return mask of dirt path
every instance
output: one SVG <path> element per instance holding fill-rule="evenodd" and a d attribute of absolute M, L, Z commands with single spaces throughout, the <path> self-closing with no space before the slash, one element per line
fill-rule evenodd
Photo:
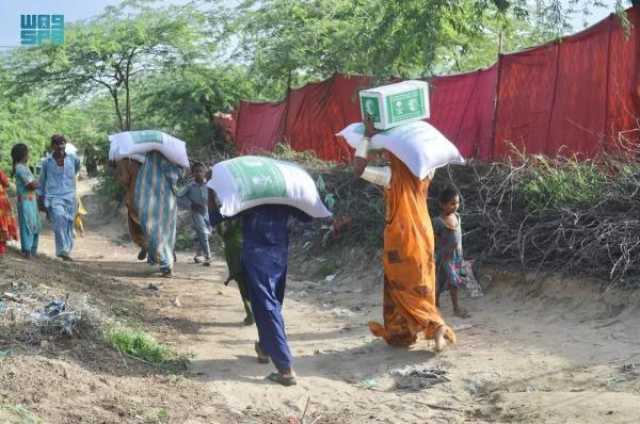
<path fill-rule="evenodd" d="M 537 281 L 484 271 L 483 280 L 489 287 L 484 298 L 463 300 L 473 317 L 465 321 L 452 318 L 449 303 L 445 298 L 444 315 L 458 331 L 459 344 L 435 357 L 427 341 L 407 350 L 391 348 L 368 334 L 366 321 L 381 318 L 381 287 L 374 273 L 358 279 L 341 269 L 333 282 L 290 279 L 284 314 L 300 385 L 288 389 L 263 381 L 272 367 L 257 364 L 253 350 L 256 328 L 242 326 L 243 313 L 236 286 L 224 287 L 225 265 L 218 261 L 209 268 L 190 264 L 189 254 L 180 254 L 174 279 L 162 280 L 145 264 L 136 262 L 134 248 L 117 242 L 126 229 L 112 226 L 89 229 L 87 236 L 78 239 L 74 255 L 80 266 L 94 271 L 97 279 L 103 274 L 143 288 L 153 283 L 161 289 L 144 298 L 146 321 L 153 332 L 180 351 L 194 354 L 189 376 L 223 397 L 228 406 L 248 418 L 244 422 L 263 422 L 270 413 L 301 417 L 309 401 L 306 422 L 365 423 L 487 423 L 491 422 L 562 423 L 640 423 L 640 328 L 638 295 L 627 293 L 599 294 L 590 282 Z M 41 252 L 52 252 L 51 234 L 45 235 Z"/>

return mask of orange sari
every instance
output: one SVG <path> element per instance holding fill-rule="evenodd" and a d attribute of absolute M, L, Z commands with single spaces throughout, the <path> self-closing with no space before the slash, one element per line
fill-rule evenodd
<path fill-rule="evenodd" d="M 133 242 L 141 248 L 146 249 L 146 243 L 144 235 L 134 203 L 135 190 L 137 177 L 141 164 L 134 160 L 128 159 L 124 159 L 117 162 L 116 173 L 116 178 L 119 183 L 126 188 L 126 201 L 128 212 L 128 226 L 130 235 Z"/>
<path fill-rule="evenodd" d="M 386 208 L 386 224 L 384 236 L 384 292 L 383 307 L 384 325 L 371 321 L 368 326 L 375 336 L 384 338 L 388 344 L 398 346 L 409 346 L 417 341 L 418 334 L 422 333 L 428 339 L 433 339 L 438 329 L 445 324 L 435 303 L 436 290 L 433 229 L 427 207 L 427 194 L 430 179 L 420 180 L 394 155 L 390 154 L 392 177 L 385 194 Z M 452 344 L 456 340 L 454 332 L 446 326 L 445 336 Z"/>
<path fill-rule="evenodd" d="M 4 254 L 6 250 L 6 243 L 11 240 L 18 240 L 18 232 L 15 217 L 13 216 L 12 209 L 7 193 L 7 189 L 9 185 L 9 178 L 0 170 L 0 254 Z"/>

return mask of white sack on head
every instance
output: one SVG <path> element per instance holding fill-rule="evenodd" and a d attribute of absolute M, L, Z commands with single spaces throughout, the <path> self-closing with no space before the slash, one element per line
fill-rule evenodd
<path fill-rule="evenodd" d="M 379 150 L 385 149 L 392 153 L 406 165 L 413 174 L 422 180 L 434 169 L 451 164 L 464 164 L 465 162 L 457 147 L 433 126 L 423 121 L 419 121 L 406 124 L 386 131 L 380 132 L 373 136 L 370 142 L 370 149 Z M 348 126 L 337 134 L 346 140 L 349 145 L 355 149 L 362 141 L 364 137 L 364 123 L 355 123 Z"/>
<path fill-rule="evenodd" d="M 324 205 L 312 177 L 303 169 L 294 163 L 275 160 L 270 158 L 257 156 L 243 156 L 217 163 L 212 168 L 212 177 L 207 184 L 216 194 L 220 203 L 220 211 L 223 216 L 230 217 L 253 207 L 271 204 L 280 205 L 287 205 L 298 209 L 315 218 L 325 218 L 331 216 L 331 212 Z"/>
<path fill-rule="evenodd" d="M 131 131 L 114 134 L 108 137 L 111 143 L 110 156 L 113 154 L 113 160 L 120 160 L 124 158 L 130 158 L 138 160 L 138 158 L 151 151 L 157 151 L 164 155 L 169 161 L 184 168 L 189 168 L 189 161 L 185 142 L 163 132 L 154 130 L 146 130 L 142 131 Z"/>

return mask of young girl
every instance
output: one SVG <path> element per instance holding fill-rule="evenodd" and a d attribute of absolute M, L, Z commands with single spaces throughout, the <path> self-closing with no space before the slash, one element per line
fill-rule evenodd
<path fill-rule="evenodd" d="M 21 248 L 22 253 L 27 259 L 37 255 L 39 235 L 41 224 L 38 207 L 36 190 L 38 187 L 38 182 L 34 177 L 28 166 L 29 154 L 28 147 L 24 144 L 20 143 L 13 146 L 11 153 L 13 164 L 13 172 L 16 181 L 17 197 L 17 207 L 20 230 Z"/>
<path fill-rule="evenodd" d="M 7 192 L 9 185 L 9 178 L 0 170 L 0 256 L 6 252 L 6 243 L 11 240 L 18 240 L 16 222 L 13 215 Z"/>
<path fill-rule="evenodd" d="M 437 284 L 436 297 L 438 306 L 440 294 L 449 289 L 455 315 L 462 318 L 468 318 L 469 314 L 459 306 L 458 291 L 463 285 L 461 273 L 463 265 L 462 236 L 460 217 L 457 212 L 460 204 L 459 194 L 453 187 L 447 187 L 440 193 L 439 200 L 441 214 L 433 220 L 436 243 L 436 274 Z"/>

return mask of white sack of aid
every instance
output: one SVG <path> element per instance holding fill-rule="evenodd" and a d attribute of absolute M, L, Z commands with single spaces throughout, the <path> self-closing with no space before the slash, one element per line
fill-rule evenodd
<path fill-rule="evenodd" d="M 426 83 L 418 81 L 409 81 L 400 83 L 360 92 L 362 116 L 371 116 L 375 127 L 383 130 L 373 136 L 370 142 L 370 150 L 387 150 L 399 158 L 417 178 L 423 179 L 433 170 L 451 164 L 465 164 L 464 159 L 455 145 L 433 126 L 422 120 L 429 115 L 428 92 L 425 87 Z M 353 123 L 338 133 L 350 146 L 356 149 L 364 138 L 364 123 Z M 363 101 L 371 98 L 375 99 L 375 103 Z M 368 93 L 379 93 L 376 98 Z M 413 104 L 420 107 L 409 107 Z"/>
<path fill-rule="evenodd" d="M 271 204 L 291 206 L 300 210 L 314 218 L 323 218 L 330 217 L 331 213 L 325 206 L 311 176 L 302 168 L 292 163 L 259 156 L 243 156 L 217 163 L 212 168 L 212 177 L 206 185 L 215 192 L 220 204 L 220 213 L 227 218 L 254 207 Z"/>
<path fill-rule="evenodd" d="M 189 161 L 185 142 L 163 132 L 154 130 L 145 130 L 141 131 L 130 131 L 114 134 L 109 136 L 110 144 L 109 160 L 120 160 L 126 158 L 130 158 L 144 162 L 144 155 L 151 151 L 158 151 L 171 162 L 184 168 L 189 168 Z"/>

